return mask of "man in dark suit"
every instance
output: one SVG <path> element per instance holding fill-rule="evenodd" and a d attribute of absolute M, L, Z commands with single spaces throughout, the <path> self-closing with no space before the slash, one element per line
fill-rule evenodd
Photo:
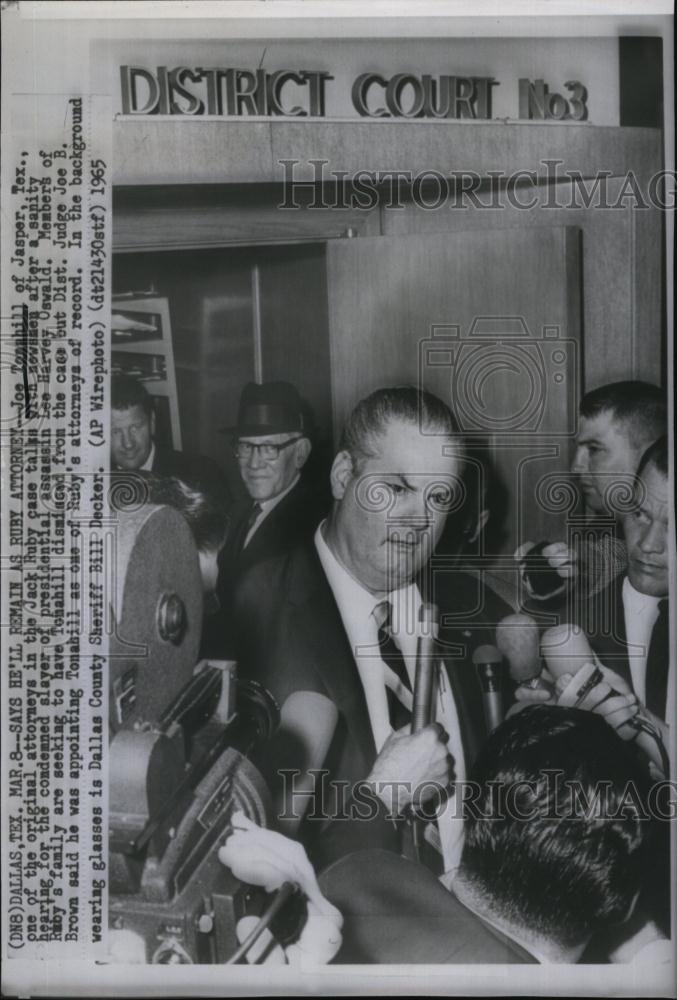
<path fill-rule="evenodd" d="M 534 547 L 532 542 L 523 543 L 516 554 L 521 563 L 524 580 L 524 606 L 530 613 L 547 612 L 566 614 L 566 607 L 578 599 L 583 601 L 602 590 L 625 572 L 627 565 L 627 552 L 620 523 L 639 462 L 645 449 L 666 431 L 667 409 L 665 394 L 659 387 L 642 381 L 624 381 L 601 386 L 587 393 L 580 402 L 579 424 L 571 472 L 583 502 L 586 520 L 570 541 L 551 542 L 542 549 L 546 564 L 540 583 L 527 571 L 529 566 L 528 553 Z M 556 573 L 547 573 L 547 563 Z"/>
<path fill-rule="evenodd" d="M 309 415 L 297 390 L 288 382 L 271 382 L 262 384 L 249 383 L 242 391 L 235 434 L 234 449 L 248 499 L 234 504 L 230 512 L 230 531 L 220 557 L 219 596 L 222 607 L 228 608 L 235 583 L 251 566 L 280 554 L 293 547 L 300 539 L 311 535 L 324 512 L 321 496 L 301 475 L 311 451 Z"/>
<path fill-rule="evenodd" d="M 224 506 L 227 501 L 227 489 L 224 476 L 215 462 L 203 456 L 189 454 L 158 446 L 155 440 L 156 422 L 152 399 L 142 384 L 129 375 L 113 375 L 111 382 L 111 465 L 113 472 L 151 472 L 157 476 L 178 478 L 187 485 L 209 495 Z"/>
<path fill-rule="evenodd" d="M 234 651 L 243 672 L 258 679 L 275 694 L 283 718 L 270 759 L 285 831 L 295 833 L 302 808 L 312 806 L 305 833 L 324 859 L 351 849 L 353 843 L 399 843 L 397 822 L 379 822 L 388 816 L 397 821 L 417 799 L 447 786 L 451 777 L 461 780 L 485 733 L 480 687 L 468 654 L 492 634 L 482 633 L 481 624 L 506 612 L 492 612 L 478 580 L 463 584 L 430 561 L 448 512 L 458 495 L 463 449 L 452 414 L 438 398 L 408 386 L 379 390 L 358 404 L 348 420 L 331 472 L 334 508 L 309 541 L 277 559 L 256 566 L 242 580 L 236 593 L 235 618 L 239 629 Z M 415 734 L 409 734 L 418 637 L 432 628 L 420 619 L 420 609 L 430 600 L 441 604 L 442 618 L 437 652 L 440 657 L 432 701 L 432 723 Z M 456 866 L 460 846 L 459 825 L 451 815 L 452 788 L 444 820 L 426 827 L 427 835 L 443 857 L 445 871 Z M 329 831 L 320 820 L 359 814 L 355 799 L 358 792 L 367 800 L 361 813 L 376 822 L 333 822 Z M 450 591 L 455 590 L 473 614 L 459 616 Z M 328 772 L 321 781 L 313 771 L 324 765 Z"/>
<path fill-rule="evenodd" d="M 632 508 L 623 517 L 623 531 L 628 553 L 627 572 L 614 580 L 592 598 L 578 602 L 573 617 L 586 633 L 593 651 L 607 671 L 604 683 L 589 692 L 585 704 L 602 715 L 627 738 L 635 738 L 636 732 L 624 724 L 640 710 L 663 732 L 667 746 L 667 708 L 671 704 L 673 679 L 670 673 L 668 516 L 669 512 L 667 439 L 664 435 L 646 449 L 640 461 L 633 494 Z M 521 701 L 543 702 L 551 697 L 548 691 L 524 687 L 517 689 L 517 698 Z M 560 677 L 560 689 L 565 685 Z"/>
<path fill-rule="evenodd" d="M 591 600 L 579 603 L 577 621 L 581 624 L 602 664 L 613 671 L 624 684 L 616 684 L 616 690 L 624 687 L 633 693 L 626 696 L 627 712 L 620 703 L 605 702 L 604 708 L 600 707 L 617 727 L 622 724 L 622 718 L 639 707 L 663 727 L 666 721 L 671 679 L 669 673 L 669 577 L 668 532 L 669 499 L 668 486 L 667 437 L 661 437 L 645 451 L 640 461 L 631 509 L 623 518 L 623 531 L 628 553 L 627 573 L 615 580 Z"/>
<path fill-rule="evenodd" d="M 577 604 L 576 623 L 582 626 L 604 670 L 604 678 L 577 704 L 602 716 L 624 739 L 636 741 L 659 768 L 665 768 L 660 746 L 650 735 L 638 731 L 627 723 L 639 713 L 652 725 L 665 747 L 669 747 L 668 707 L 674 703 L 673 676 L 670 672 L 668 519 L 669 513 L 667 438 L 663 436 L 646 450 L 640 460 L 631 508 L 622 520 L 628 556 L 627 572 L 613 581 L 593 598 Z M 669 845 L 665 837 L 654 853 L 654 862 L 637 917 L 648 912 L 664 930 L 669 926 Z M 586 665 L 572 678 L 560 678 L 560 700 L 571 704 L 592 666 Z M 548 699 L 548 693 L 520 687 L 516 697 L 521 701 L 542 701 Z"/>

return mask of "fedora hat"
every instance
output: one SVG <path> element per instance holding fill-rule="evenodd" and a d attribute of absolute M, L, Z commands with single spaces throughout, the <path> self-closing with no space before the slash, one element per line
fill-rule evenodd
<path fill-rule="evenodd" d="M 282 381 L 259 384 L 250 382 L 243 388 L 240 400 L 236 426 L 221 429 L 238 436 L 261 436 L 290 432 L 305 433 L 306 429 L 305 425 L 302 400 L 296 388 L 290 383 Z"/>

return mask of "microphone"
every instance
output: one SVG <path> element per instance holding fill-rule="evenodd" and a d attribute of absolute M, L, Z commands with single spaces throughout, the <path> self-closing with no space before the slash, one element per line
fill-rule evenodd
<path fill-rule="evenodd" d="M 291 800 L 282 802 L 276 812 L 279 829 L 288 836 L 294 836 L 315 791 L 315 779 L 312 772 L 323 767 L 326 756 L 334 736 L 338 720 L 338 709 L 330 699 L 319 692 L 297 691 L 289 695 L 281 706 L 279 732 L 280 736 L 279 753 L 277 767 L 284 767 L 287 753 L 293 752 L 294 765 L 300 770 L 300 775 L 287 793 Z"/>
<path fill-rule="evenodd" d="M 505 616 L 498 624 L 496 631 L 496 645 L 508 662 L 511 678 L 518 684 L 533 689 L 548 689 L 549 685 L 541 677 L 541 662 L 539 644 L 539 630 L 536 621 L 529 615 L 518 613 Z"/>
<path fill-rule="evenodd" d="M 541 650 L 551 674 L 556 679 L 566 674 L 575 675 L 581 667 L 588 663 L 595 664 L 595 657 L 584 631 L 581 627 L 570 623 L 566 623 L 546 630 L 541 639 Z M 573 707 L 578 707 L 588 693 L 604 679 L 602 672 L 597 667 L 576 693 L 576 700 Z M 640 716 L 635 716 L 626 723 L 638 730 L 645 730 L 647 723 Z M 619 693 L 612 688 L 608 697 L 613 697 Z"/>
<path fill-rule="evenodd" d="M 504 719 L 501 685 L 501 672 L 502 656 L 498 649 L 491 645 L 484 645 L 477 648 L 472 655 L 482 687 L 485 718 L 487 727 L 490 733 L 499 726 Z"/>
<path fill-rule="evenodd" d="M 534 545 L 522 558 L 523 575 L 535 598 L 546 599 L 553 596 L 566 588 L 566 580 L 559 575 L 556 569 L 551 566 L 547 558 L 542 554 L 544 548 L 551 544 L 548 540 L 544 540 Z"/>
<path fill-rule="evenodd" d="M 432 692 L 434 677 L 434 645 L 438 634 L 439 612 L 435 604 L 428 602 L 423 602 L 419 610 L 419 620 L 420 630 L 417 638 L 416 667 L 413 698 L 411 730 L 414 734 L 432 722 Z"/>

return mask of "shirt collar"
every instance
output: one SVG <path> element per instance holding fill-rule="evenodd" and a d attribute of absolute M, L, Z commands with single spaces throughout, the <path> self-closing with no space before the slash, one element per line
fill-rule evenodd
<path fill-rule="evenodd" d="M 653 611 L 657 611 L 659 603 L 662 598 L 644 594 L 635 589 L 631 583 L 629 577 L 625 576 L 622 587 L 623 601 L 625 609 L 633 614 L 640 615 L 648 614 Z"/>
<path fill-rule="evenodd" d="M 392 608 L 392 635 L 414 631 L 409 624 L 412 620 L 418 623 L 418 612 L 421 602 L 420 592 L 414 582 L 387 594 L 375 595 L 360 584 L 349 572 L 330 548 L 324 537 L 323 530 L 326 524 L 326 519 L 318 527 L 315 534 L 315 544 L 318 555 L 344 621 L 348 614 L 354 622 L 356 615 L 362 615 L 366 619 L 372 615 L 374 608 L 385 600 L 390 601 Z"/>
<path fill-rule="evenodd" d="M 348 571 L 330 548 L 324 537 L 323 530 L 326 524 L 326 519 L 317 528 L 314 539 L 317 552 L 324 571 L 342 615 L 349 610 L 352 618 L 358 609 L 363 609 L 366 617 L 371 614 L 375 606 L 384 600 L 384 595 L 375 595 L 362 586 Z"/>
<path fill-rule="evenodd" d="M 152 442 L 150 451 L 148 456 L 146 460 L 140 467 L 140 471 L 152 471 L 152 468 L 156 450 L 154 442 Z"/>

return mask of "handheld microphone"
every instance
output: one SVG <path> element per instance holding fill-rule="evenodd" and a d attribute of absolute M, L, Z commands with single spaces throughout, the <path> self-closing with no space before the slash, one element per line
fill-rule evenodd
<path fill-rule="evenodd" d="M 294 755 L 294 761 L 300 773 L 293 789 L 279 794 L 289 797 L 290 801 L 275 802 L 278 828 L 288 836 L 294 837 L 315 790 L 314 773 L 323 766 L 338 723 L 338 708 L 326 695 L 310 691 L 297 691 L 288 696 L 282 706 L 280 714 L 280 739 L 277 766 L 284 767 L 290 747 Z"/>
<path fill-rule="evenodd" d="M 567 583 L 550 564 L 547 558 L 542 554 L 544 548 L 551 544 L 548 540 L 544 540 L 533 546 L 525 555 L 522 560 L 524 578 L 528 584 L 534 597 L 544 599 L 551 597 L 565 589 Z"/>
<path fill-rule="evenodd" d="M 496 647 L 491 645 L 484 645 L 477 648 L 473 654 L 473 659 L 482 687 L 485 718 L 488 729 L 490 733 L 499 726 L 504 719 L 501 685 L 501 673 L 502 655 Z"/>
<path fill-rule="evenodd" d="M 575 675 L 585 663 L 595 663 L 595 657 L 584 631 L 581 627 L 570 623 L 566 623 L 546 630 L 541 639 L 541 650 L 551 674 L 556 679 L 566 674 Z M 574 707 L 578 707 L 592 689 L 605 679 L 602 673 L 597 667 L 577 692 Z M 636 716 L 626 723 L 638 730 L 644 730 L 647 724 L 641 717 Z M 611 688 L 609 698 L 620 693 Z"/>
<path fill-rule="evenodd" d="M 496 631 L 496 645 L 508 662 L 511 677 L 517 684 L 533 689 L 549 689 L 549 685 L 541 677 L 541 661 L 539 645 L 539 630 L 536 621 L 529 615 L 518 613 L 505 616 L 498 624 Z"/>
<path fill-rule="evenodd" d="M 576 674 L 581 667 L 589 663 L 595 664 L 594 654 L 583 631 L 578 625 L 564 624 L 547 630 L 543 635 L 541 641 L 541 650 L 552 675 L 557 678 L 566 674 Z M 645 734 L 654 741 L 661 761 L 664 774 L 668 776 L 670 772 L 670 761 L 659 731 L 655 726 L 638 713 L 625 723 L 639 733 Z M 604 679 L 602 672 L 596 666 L 592 673 L 576 693 L 575 708 L 580 705 L 588 693 Z M 618 692 L 611 688 L 607 697 L 618 696 Z"/>
<path fill-rule="evenodd" d="M 417 638 L 416 665 L 413 699 L 411 731 L 416 733 L 432 722 L 432 692 L 434 677 L 434 646 L 438 631 L 439 613 L 437 606 L 429 602 L 425 602 L 420 606 L 419 615 L 420 633 Z"/>

